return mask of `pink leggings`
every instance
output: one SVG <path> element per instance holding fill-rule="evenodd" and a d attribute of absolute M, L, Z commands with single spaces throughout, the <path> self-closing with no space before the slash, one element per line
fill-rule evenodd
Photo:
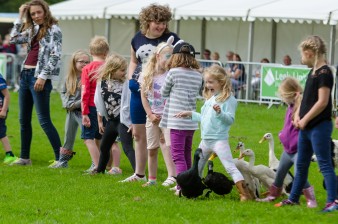
<path fill-rule="evenodd" d="M 172 158 L 174 163 L 176 167 L 176 171 L 177 175 L 182 172 L 187 170 L 192 167 L 191 166 L 191 157 L 192 145 L 194 130 L 180 130 L 172 129 L 170 130 L 171 148 Z"/>

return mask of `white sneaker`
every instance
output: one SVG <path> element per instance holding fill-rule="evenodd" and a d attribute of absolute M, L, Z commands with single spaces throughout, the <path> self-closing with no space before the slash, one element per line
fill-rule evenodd
<path fill-rule="evenodd" d="M 173 177 L 168 177 L 162 184 L 162 186 L 168 187 L 174 184 L 176 184 L 176 179 Z"/>
<path fill-rule="evenodd" d="M 17 166 L 15 165 L 21 166 L 25 166 L 29 165 L 28 166 L 32 165 L 32 163 L 30 159 L 26 159 L 18 158 L 18 159 L 14 161 L 9 165 L 13 166 Z"/>
<path fill-rule="evenodd" d="M 168 189 L 171 191 L 177 191 L 178 189 L 177 190 L 177 185 L 171 188 Z"/>
<path fill-rule="evenodd" d="M 85 169 L 84 173 L 91 173 L 95 168 L 95 164 L 92 162 L 91 166 L 86 170 Z"/>
<path fill-rule="evenodd" d="M 131 182 L 142 181 L 146 182 L 147 180 L 145 176 L 141 178 L 139 177 L 135 174 L 133 174 L 133 175 L 121 181 L 118 182 Z"/>

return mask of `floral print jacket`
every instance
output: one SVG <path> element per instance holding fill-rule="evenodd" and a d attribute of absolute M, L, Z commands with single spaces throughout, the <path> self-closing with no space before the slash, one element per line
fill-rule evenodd
<path fill-rule="evenodd" d="M 35 77 L 44 79 L 59 80 L 60 64 L 62 46 L 62 34 L 60 29 L 55 23 L 47 32 L 45 36 L 39 41 L 38 62 L 35 71 Z M 27 43 L 27 52 L 30 52 L 31 48 L 31 44 L 32 40 L 39 30 L 39 26 L 35 25 L 27 29 L 20 33 L 22 25 L 22 20 L 18 19 L 14 22 L 14 26 L 11 32 L 11 43 L 16 44 L 22 44 Z M 32 36 L 32 29 L 35 29 Z M 23 63 L 25 63 L 27 56 L 26 57 Z"/>

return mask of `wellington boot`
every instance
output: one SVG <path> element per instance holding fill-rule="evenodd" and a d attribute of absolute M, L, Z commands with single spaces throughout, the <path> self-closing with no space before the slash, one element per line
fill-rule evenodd
<path fill-rule="evenodd" d="M 235 184 L 239 192 L 240 196 L 240 201 L 244 201 L 253 200 L 252 194 L 250 193 L 248 188 L 244 180 L 242 180 L 235 183 Z"/>

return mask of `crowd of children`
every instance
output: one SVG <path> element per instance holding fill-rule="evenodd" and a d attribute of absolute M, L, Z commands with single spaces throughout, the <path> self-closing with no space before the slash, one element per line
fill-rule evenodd
<path fill-rule="evenodd" d="M 72 56 L 61 95 L 63 108 L 67 111 L 65 127 L 64 145 L 59 144 L 57 131 L 53 129 L 45 131 L 55 152 L 55 161 L 48 167 L 53 168 L 66 168 L 74 154 L 73 150 L 77 129 L 81 125 L 81 136 L 91 156 L 91 167 L 88 172 L 92 175 L 108 173 L 114 175 L 121 174 L 120 163 L 120 150 L 115 141 L 120 136 L 123 149 L 135 173 L 121 182 L 144 181 L 143 187 L 150 187 L 157 184 L 158 151 L 161 147 L 168 175 L 161 185 L 168 187 L 176 184 L 176 176 L 191 167 L 193 135 L 198 128 L 197 122 L 201 122 L 201 140 L 199 147 L 203 151 L 199 164 L 199 175 L 202 176 L 204 166 L 211 153 L 216 153 L 225 169 L 232 177 L 239 192 L 241 202 L 253 199 L 248 191 L 244 178 L 234 164 L 228 140 L 230 126 L 234 123 L 237 101 L 234 96 L 230 77 L 220 65 L 213 65 L 204 70 L 204 77 L 199 71 L 200 66 L 195 58 L 196 52 L 192 45 L 181 40 L 166 29 L 171 17 L 169 8 L 154 4 L 140 13 L 141 30 L 132 40 L 131 60 L 127 76 L 128 61 L 117 53 L 110 54 L 109 44 L 104 37 L 94 36 L 89 45 L 89 53 L 82 50 L 76 51 Z M 297 80 L 286 78 L 280 88 L 281 98 L 289 105 L 285 120 L 284 127 L 279 136 L 284 148 L 279 168 L 274 182 L 267 197 L 257 201 L 273 201 L 281 194 L 283 178 L 292 165 L 296 164 L 295 180 L 289 198 L 275 205 L 279 207 L 298 204 L 302 191 L 307 199 L 307 206 L 312 208 L 317 206 L 313 188 L 307 181 L 310 158 L 315 152 L 327 189 L 327 202 L 323 212 L 338 211 L 336 178 L 330 156 L 330 146 L 332 130 L 331 114 L 332 106 L 331 92 L 333 85 L 333 76 L 325 60 L 326 49 L 321 37 L 311 36 L 300 44 L 302 62 L 312 68 L 308 76 L 303 96 L 301 99 L 302 90 Z M 6 120 L 10 98 L 5 81 L 0 74 L 0 138 L 6 152 L 4 163 L 14 165 L 32 165 L 29 156 L 29 148 L 21 152 L 20 159 L 13 154 L 6 133 Z M 38 77 L 33 89 L 28 89 L 36 101 L 35 92 L 45 91 L 51 80 L 43 76 Z M 205 100 L 200 113 L 196 112 L 196 101 L 202 87 Z M 144 55 L 139 52 L 141 46 L 152 43 L 153 48 L 149 55 Z M 23 73 L 34 74 L 36 67 L 32 68 L 27 65 Z M 30 125 L 21 118 L 22 132 Z M 178 196 L 181 187 L 177 185 L 172 188 Z M 24 5 L 20 8 L 21 18 L 28 6 Z M 148 156 L 148 180 L 144 174 Z M 20 111 L 32 110 L 32 105 Z M 134 151 L 132 136 L 136 142 Z M 26 139 L 21 139 L 30 142 L 31 135 Z M 50 90 L 44 93 L 49 97 Z M 40 104 L 39 111 L 44 109 Z M 55 128 L 50 121 L 49 126 Z M 29 9 L 34 12 L 34 6 Z"/>

